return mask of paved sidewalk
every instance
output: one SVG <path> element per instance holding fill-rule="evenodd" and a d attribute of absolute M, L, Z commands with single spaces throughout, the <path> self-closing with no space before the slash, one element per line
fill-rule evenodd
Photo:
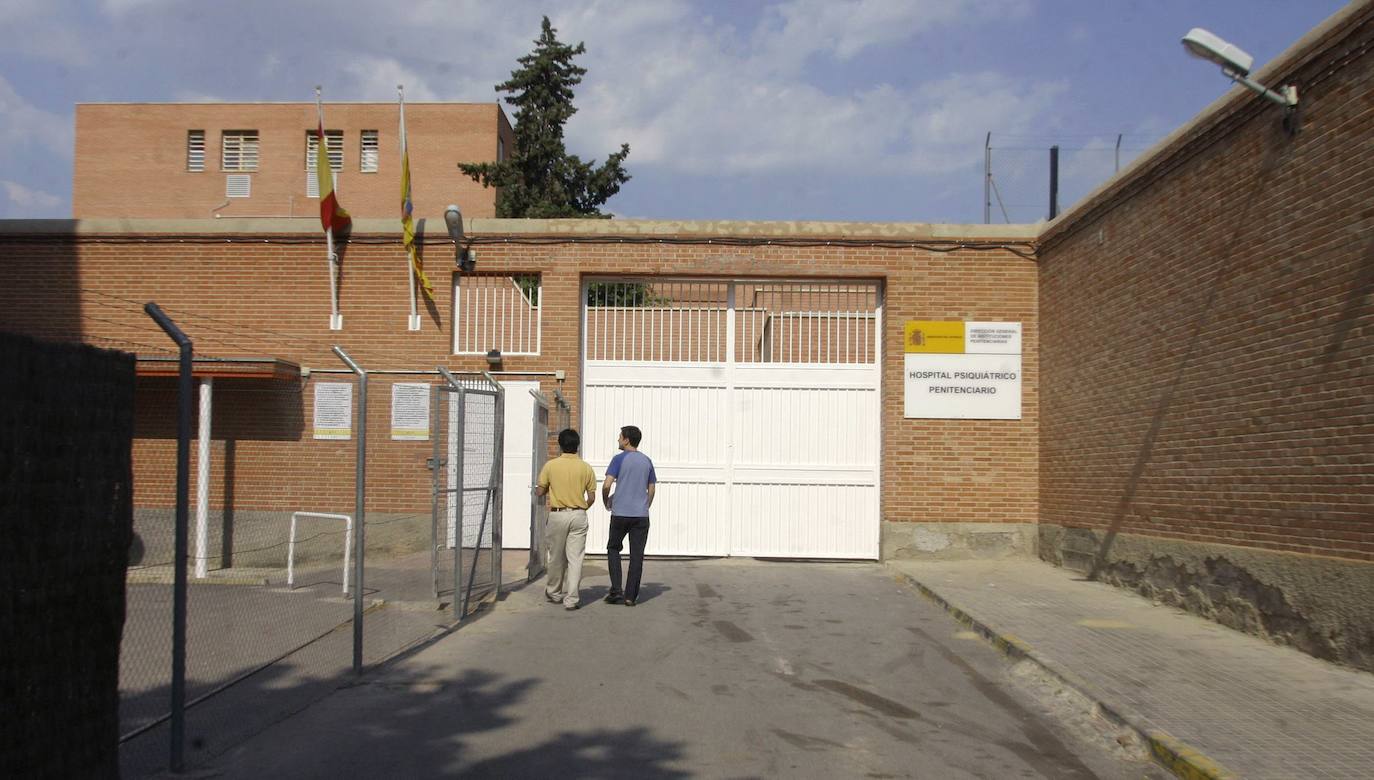
<path fill-rule="evenodd" d="M 1339 667 L 1169 607 L 1158 606 L 1137 595 L 1037 561 L 923 562 L 897 561 L 887 564 L 916 583 L 924 593 L 999 645 L 1008 655 L 1029 657 L 1076 688 L 1147 738 L 1155 754 L 1184 777 L 1309 778 L 1374 777 L 1374 675 Z"/>

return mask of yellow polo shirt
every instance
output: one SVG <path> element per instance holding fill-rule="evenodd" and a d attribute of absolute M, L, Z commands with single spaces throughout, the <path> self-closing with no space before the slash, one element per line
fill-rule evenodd
<path fill-rule="evenodd" d="M 585 492 L 595 493 L 595 475 L 593 469 L 576 454 L 564 453 L 555 459 L 545 463 L 538 476 L 538 486 L 547 490 L 550 500 L 550 507 L 588 509 Z"/>

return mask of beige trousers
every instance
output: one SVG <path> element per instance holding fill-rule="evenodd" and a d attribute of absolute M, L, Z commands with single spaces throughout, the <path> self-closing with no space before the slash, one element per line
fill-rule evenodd
<path fill-rule="evenodd" d="M 545 532 L 545 540 L 547 579 L 545 594 L 550 601 L 561 601 L 565 607 L 576 607 L 580 599 L 579 589 L 588 528 L 587 514 L 585 510 L 549 511 Z"/>

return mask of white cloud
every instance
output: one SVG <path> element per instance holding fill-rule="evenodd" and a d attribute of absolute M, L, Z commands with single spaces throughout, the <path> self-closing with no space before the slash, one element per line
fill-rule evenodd
<path fill-rule="evenodd" d="M 50 215 L 57 211 L 63 201 L 59 196 L 30 188 L 16 182 L 4 180 L 0 180 L 0 187 L 4 192 L 8 201 L 14 208 L 13 210 L 21 213 L 46 214 Z"/>
<path fill-rule="evenodd" d="M 768 8 L 755 43 L 766 58 L 796 66 L 813 54 L 825 54 L 847 61 L 868 49 L 908 41 L 935 27 L 957 23 L 977 23 L 986 19 L 1014 17 L 1026 12 L 1026 3 L 1021 0 L 792 0 Z"/>
<path fill-rule="evenodd" d="M 344 70 L 353 79 L 350 95 L 365 101 L 387 101 L 397 99 L 397 84 L 404 84 L 407 100 L 418 101 L 432 101 L 440 99 L 424 78 L 394 59 L 364 56 L 356 58 L 348 63 Z"/>
<path fill-rule="evenodd" d="M 106 13 L 113 16 L 118 16 L 153 8 L 175 4 L 175 0 L 102 0 L 101 5 Z"/>
<path fill-rule="evenodd" d="M 949 172 L 980 163 L 982 134 L 990 129 L 1013 132 L 1032 125 L 1067 88 L 1063 83 L 1036 82 L 992 72 L 954 74 L 928 83 L 903 86 L 875 83 L 844 93 L 829 92 L 808 82 L 796 68 L 798 51 L 850 56 L 865 48 L 889 45 L 914 35 L 908 27 L 891 34 L 886 28 L 952 23 L 974 6 L 960 0 L 914 4 L 852 3 L 843 15 L 797 0 L 776 13 L 791 20 L 813 10 L 828 21 L 828 38 L 815 25 L 772 28 L 771 17 L 744 38 L 730 28 L 706 23 L 689 26 L 675 13 L 646 14 L 633 26 L 623 18 L 600 18 L 598 4 L 583 9 L 576 28 L 615 27 L 614 33 L 588 43 L 588 80 L 577 93 L 579 112 L 568 125 L 570 148 L 600 158 L 624 141 L 631 144 L 630 165 L 653 165 L 691 175 L 820 171 L 896 175 Z M 1014 11 L 1015 2 L 978 5 Z"/>
<path fill-rule="evenodd" d="M 0 147 L 0 164 L 8 163 L 32 152 L 33 147 L 40 147 L 55 155 L 69 160 L 73 152 L 73 129 L 71 119 L 39 109 L 21 97 L 4 77 L 0 75 Z"/>

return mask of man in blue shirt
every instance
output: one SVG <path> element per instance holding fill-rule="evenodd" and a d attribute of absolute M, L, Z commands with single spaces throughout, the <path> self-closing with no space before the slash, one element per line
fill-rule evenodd
<path fill-rule="evenodd" d="M 634 606 L 638 600 L 645 550 L 649 528 L 649 509 L 655 497 L 656 477 L 652 461 L 637 449 L 643 435 L 636 426 L 625 426 L 619 431 L 618 446 L 621 451 L 610 461 L 602 487 L 602 498 L 612 513 L 607 550 L 611 589 L 605 599 L 608 603 Z M 620 555 L 623 541 L 628 534 L 630 541 L 630 559 L 628 577 L 622 592 L 621 563 Z"/>

